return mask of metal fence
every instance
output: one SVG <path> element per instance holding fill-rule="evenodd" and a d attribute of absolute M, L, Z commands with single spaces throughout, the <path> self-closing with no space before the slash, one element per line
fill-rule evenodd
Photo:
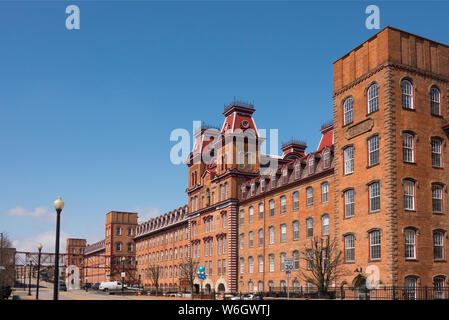
<path fill-rule="evenodd" d="M 289 288 L 289 297 L 294 298 L 317 299 L 321 298 L 328 299 L 355 300 L 449 300 L 449 287 L 442 288 L 434 287 L 415 287 L 415 288 L 391 286 L 384 286 L 376 289 L 372 289 L 352 287 L 330 288 L 326 294 L 320 296 L 317 290 L 304 287 Z M 263 297 L 287 298 L 287 288 L 273 288 L 269 292 L 260 292 Z"/>

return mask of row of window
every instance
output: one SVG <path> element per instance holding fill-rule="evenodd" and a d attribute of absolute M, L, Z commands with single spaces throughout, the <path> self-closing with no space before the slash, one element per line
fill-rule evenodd
<path fill-rule="evenodd" d="M 72 248 L 71 251 L 72 254 L 76 254 L 76 248 Z M 79 254 L 83 254 L 84 251 L 83 248 L 79 248 Z"/>
<path fill-rule="evenodd" d="M 247 259 L 247 267 L 245 264 L 245 258 L 240 256 L 239 261 L 239 270 L 240 274 L 244 274 L 246 271 L 251 274 L 255 272 L 254 265 L 255 260 L 251 255 Z M 292 253 L 294 264 L 293 270 L 298 270 L 300 261 L 300 254 L 298 250 L 294 250 Z M 269 265 L 268 272 L 275 272 L 275 254 L 268 254 L 268 261 Z M 260 274 L 264 272 L 264 255 L 258 255 L 257 260 L 257 269 Z M 281 252 L 279 256 L 280 256 L 279 263 L 279 270 L 284 272 L 283 264 L 287 256 L 285 252 Z M 311 268 L 310 264 L 308 264 L 306 269 L 310 270 Z"/>
<path fill-rule="evenodd" d="M 329 199 L 329 186 L 328 182 L 323 182 L 321 185 L 321 203 L 327 203 Z M 307 206 L 312 206 L 314 202 L 313 195 L 313 187 L 306 187 L 306 202 Z M 293 210 L 299 210 L 299 191 L 292 192 L 292 200 Z M 286 207 L 287 199 L 284 195 L 280 197 L 280 202 L 279 202 L 281 214 L 286 212 Z M 274 217 L 275 205 L 275 200 L 270 198 L 269 203 L 269 215 Z M 264 218 L 264 204 L 259 202 L 258 209 L 258 215 L 260 221 Z M 254 220 L 254 207 L 250 206 L 248 209 L 249 223 L 252 223 Z M 240 213 L 240 224 L 244 224 L 245 218 L 245 210 L 241 208 Z"/>
<path fill-rule="evenodd" d="M 328 213 L 321 216 L 321 236 L 329 236 L 329 217 Z M 306 231 L 305 233 L 307 238 L 313 237 L 314 231 L 313 218 L 306 218 Z M 300 226 L 299 221 L 295 220 L 292 224 L 292 236 L 293 241 L 299 240 Z M 282 243 L 286 242 L 287 238 L 287 224 L 284 223 L 280 225 L 280 242 Z M 269 240 L 269 244 L 275 244 L 275 227 L 271 225 L 268 229 Z M 263 246 L 264 242 L 264 229 L 262 228 L 258 230 L 258 245 L 259 247 Z M 248 244 L 249 248 L 254 247 L 254 232 L 249 230 L 248 235 Z M 245 234 L 241 232 L 239 242 L 240 240 L 240 249 L 245 249 Z"/>
<path fill-rule="evenodd" d="M 145 249 L 158 247 L 164 245 L 164 237 L 165 239 L 165 244 L 171 243 L 183 240 L 183 238 L 188 239 L 188 227 L 184 227 L 186 228 L 180 228 L 177 230 L 170 232 L 166 232 L 165 234 L 161 234 L 137 243 L 137 250 L 143 250 Z"/>
<path fill-rule="evenodd" d="M 403 206 L 405 210 L 416 211 L 416 180 L 409 178 L 403 180 Z M 443 213 L 444 208 L 443 207 L 444 202 L 443 199 L 443 189 L 444 185 L 441 183 L 432 183 L 431 189 L 432 209 L 432 213 Z M 369 212 L 375 212 L 380 210 L 380 182 L 374 182 L 368 185 L 369 193 Z M 354 188 L 348 188 L 343 192 L 344 198 L 344 214 L 345 218 L 349 218 L 354 217 L 355 213 Z"/>
<path fill-rule="evenodd" d="M 415 163 L 415 134 L 411 132 L 406 132 L 402 135 L 403 143 L 403 161 L 407 163 Z M 431 140 L 430 157 L 431 155 L 431 163 L 433 167 L 443 167 L 442 150 L 443 139 L 439 137 L 433 137 Z M 379 164 L 379 135 L 374 135 L 367 140 L 368 146 L 368 166 Z M 348 146 L 344 148 L 344 174 L 346 175 L 354 172 L 354 146 Z"/>
<path fill-rule="evenodd" d="M 376 181 L 369 184 L 368 186 L 369 208 L 370 213 L 376 212 L 380 210 L 380 182 Z M 343 191 L 344 199 L 344 214 L 345 218 L 349 218 L 354 217 L 355 213 L 354 188 L 349 188 Z"/>
<path fill-rule="evenodd" d="M 163 250 L 143 255 L 139 255 L 137 259 L 139 265 L 155 264 L 155 263 L 159 262 L 172 260 L 181 259 L 183 258 L 183 247 L 181 246 L 180 245 L 179 250 L 176 248 L 167 250 Z M 188 247 L 187 244 L 184 248 L 184 252 L 188 255 Z M 178 251 L 179 253 L 179 258 L 178 255 Z"/>
<path fill-rule="evenodd" d="M 413 228 L 408 228 L 404 231 L 405 259 L 408 260 L 417 260 L 417 229 Z M 374 230 L 369 232 L 369 259 L 373 261 L 381 259 L 381 230 Z M 433 233 L 433 254 L 434 260 L 445 260 L 445 231 L 441 230 L 435 230 Z M 348 234 L 344 236 L 344 262 L 351 263 L 355 262 L 355 234 Z"/>
<path fill-rule="evenodd" d="M 175 266 L 161 267 L 160 266 L 159 273 L 161 279 L 175 277 L 183 277 L 183 269 L 181 266 L 173 265 Z M 226 259 L 220 259 L 216 261 L 217 271 L 217 275 L 226 274 Z M 206 275 L 213 275 L 213 261 L 205 261 L 204 263 L 205 271 Z M 151 274 L 150 269 L 142 269 L 141 272 L 142 272 L 141 276 L 142 280 L 151 280 Z"/>
<path fill-rule="evenodd" d="M 206 199 L 203 194 L 203 196 L 201 196 L 201 203 L 199 203 L 199 196 L 197 195 L 190 198 L 191 202 L 192 212 L 199 210 L 200 208 L 204 208 L 208 206 L 217 202 L 215 198 L 215 192 L 211 193 L 209 188 L 207 188 L 206 191 Z M 223 201 L 229 198 L 229 189 L 228 182 L 223 183 L 225 184 L 220 184 L 219 187 L 219 197 L 218 202 Z"/>
<path fill-rule="evenodd" d="M 411 110 L 415 109 L 414 87 L 410 79 L 405 79 L 401 81 L 402 104 L 402 108 Z M 373 83 L 367 90 L 367 98 L 366 103 L 367 115 L 379 110 L 379 86 L 377 83 Z M 429 93 L 429 99 L 430 115 L 441 116 L 441 96 L 439 88 L 435 86 L 431 86 Z M 343 103 L 343 125 L 347 125 L 353 123 L 354 101 L 352 96 L 345 99 Z"/>
<path fill-rule="evenodd" d="M 274 189 L 277 185 L 286 184 L 290 182 L 293 175 L 294 175 L 294 179 L 298 179 L 301 177 L 301 173 L 303 169 L 301 163 L 301 158 L 294 163 L 294 165 L 290 171 L 290 165 L 286 165 L 282 167 L 274 173 L 269 177 L 256 178 L 250 182 L 249 187 L 249 194 L 247 188 L 248 188 L 246 184 L 243 184 L 241 188 L 242 198 L 245 198 L 246 195 L 250 196 L 254 196 L 255 194 L 264 192 L 270 189 Z M 309 176 L 310 175 L 314 174 L 316 170 L 316 160 L 315 158 L 316 154 L 310 154 L 306 161 Z M 322 151 L 321 155 L 323 163 L 323 169 L 329 168 L 331 163 L 330 152 L 330 148 L 326 148 Z M 277 172 L 281 173 L 279 178 Z"/>
<path fill-rule="evenodd" d="M 119 226 L 117 227 L 116 228 L 116 235 L 121 236 L 122 234 L 122 232 L 123 228 Z M 127 236 L 133 236 L 133 229 L 132 227 L 128 227 L 127 230 Z M 108 236 L 110 235 L 109 233 Z"/>
<path fill-rule="evenodd" d="M 123 247 L 123 246 L 121 242 L 117 242 L 115 243 L 116 245 L 116 251 L 122 251 Z M 133 250 L 133 244 L 132 242 L 128 242 L 127 245 L 127 250 L 128 252 L 132 252 Z"/>

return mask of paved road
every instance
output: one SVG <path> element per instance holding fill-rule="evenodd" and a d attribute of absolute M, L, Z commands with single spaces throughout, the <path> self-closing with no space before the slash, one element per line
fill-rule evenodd
<path fill-rule="evenodd" d="M 165 300 L 182 299 L 184 298 L 161 297 L 128 295 L 124 296 L 118 295 L 112 295 L 106 294 L 102 292 L 91 290 L 87 292 L 84 290 L 69 289 L 68 291 L 59 291 L 59 300 Z M 53 300 L 53 284 L 48 282 L 41 282 L 39 292 L 39 300 Z M 25 291 L 23 288 L 14 288 L 12 295 L 17 295 L 23 300 L 35 300 L 36 290 L 35 283 L 32 283 L 32 289 L 31 291 L 32 295 L 28 297 L 28 285 Z"/>

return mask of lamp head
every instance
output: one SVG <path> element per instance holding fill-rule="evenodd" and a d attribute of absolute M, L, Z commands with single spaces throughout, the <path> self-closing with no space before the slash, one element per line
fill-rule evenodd
<path fill-rule="evenodd" d="M 54 208 L 58 211 L 62 211 L 62 210 L 64 207 L 64 202 L 59 195 L 58 197 L 54 202 Z"/>
<path fill-rule="evenodd" d="M 39 243 L 39 244 L 37 248 L 39 251 L 42 250 L 43 246 L 42 243 Z"/>

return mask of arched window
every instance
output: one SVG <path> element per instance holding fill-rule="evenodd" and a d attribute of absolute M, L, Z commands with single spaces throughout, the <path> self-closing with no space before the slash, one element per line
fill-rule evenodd
<path fill-rule="evenodd" d="M 264 269 L 263 271 L 264 267 L 264 260 L 262 255 L 259 255 L 258 258 L 258 268 L 260 273 L 263 273 Z"/>
<path fill-rule="evenodd" d="M 264 205 L 263 203 L 259 203 L 259 219 L 262 220 L 264 216 Z"/>
<path fill-rule="evenodd" d="M 299 269 L 299 252 L 298 250 L 294 250 L 292 256 L 293 254 L 294 265 L 294 269 L 297 270 Z"/>
<path fill-rule="evenodd" d="M 401 84 L 402 96 L 402 107 L 406 109 L 413 109 L 414 107 L 413 102 L 414 104 L 413 91 L 413 87 L 412 83 L 408 80 L 402 80 Z"/>
<path fill-rule="evenodd" d="M 380 230 L 374 230 L 370 232 L 369 233 L 370 253 L 370 260 L 377 260 L 381 259 L 381 237 Z"/>
<path fill-rule="evenodd" d="M 371 166 L 379 163 L 379 137 L 380 136 L 376 135 L 368 139 L 368 165 Z"/>
<path fill-rule="evenodd" d="M 269 272 L 274 272 L 275 266 L 275 258 L 274 254 L 269 254 Z"/>
<path fill-rule="evenodd" d="M 325 149 L 323 153 L 323 168 L 329 168 L 330 164 L 330 151 L 327 149 Z"/>
<path fill-rule="evenodd" d="M 412 180 L 405 180 L 403 184 L 404 184 L 404 209 L 407 210 L 415 210 L 415 182 Z"/>
<path fill-rule="evenodd" d="M 314 157 L 315 156 L 311 155 L 308 160 L 309 174 L 313 174 L 314 172 Z"/>
<path fill-rule="evenodd" d="M 328 201 L 328 197 L 329 187 L 328 182 L 323 182 L 321 185 L 321 191 L 322 191 L 321 195 L 322 203 L 327 203 Z"/>
<path fill-rule="evenodd" d="M 253 258 L 251 255 L 248 259 L 249 271 L 249 273 L 253 273 Z"/>
<path fill-rule="evenodd" d="M 270 226 L 269 229 L 269 242 L 270 244 L 274 244 L 275 232 L 274 226 Z"/>
<path fill-rule="evenodd" d="M 270 216 L 274 216 L 274 214 L 275 204 L 273 199 L 271 199 L 269 200 Z"/>
<path fill-rule="evenodd" d="M 367 98 L 368 110 L 368 114 L 369 114 L 378 110 L 378 90 L 379 88 L 377 84 L 375 83 L 374 82 L 369 88 L 367 92 Z"/>
<path fill-rule="evenodd" d="M 345 261 L 346 262 L 354 262 L 355 260 L 355 238 L 353 234 L 349 234 L 345 236 L 344 235 Z"/>
<path fill-rule="evenodd" d="M 354 147 L 350 146 L 344 149 L 344 173 L 345 175 L 354 172 Z"/>
<path fill-rule="evenodd" d="M 404 133 L 402 137 L 403 139 L 403 161 L 405 162 L 414 163 L 414 154 L 415 156 L 414 147 L 415 147 L 414 142 L 414 136 L 410 133 Z"/>
<path fill-rule="evenodd" d="M 287 177 L 288 178 L 287 174 L 288 172 L 287 167 L 284 167 L 283 170 L 283 182 L 284 184 L 288 182 L 288 181 Z"/>
<path fill-rule="evenodd" d="M 281 196 L 280 198 L 281 212 L 281 213 L 285 213 L 286 211 L 286 198 L 285 196 Z"/>
<path fill-rule="evenodd" d="M 444 232 L 439 230 L 433 232 L 434 253 L 434 260 L 442 260 L 445 258 L 444 251 Z"/>
<path fill-rule="evenodd" d="M 404 233 L 405 241 L 405 258 L 408 259 L 416 259 L 416 230 L 412 229 L 406 229 Z"/>
<path fill-rule="evenodd" d="M 432 211 L 438 213 L 444 212 L 443 211 L 443 189 L 442 185 L 437 184 L 433 184 L 435 185 L 432 185 Z"/>
<path fill-rule="evenodd" d="M 298 160 L 295 164 L 295 179 L 298 179 L 300 176 L 300 163 Z"/>
<path fill-rule="evenodd" d="M 307 237 L 313 237 L 313 218 L 307 218 L 306 221 L 306 233 Z"/>
<path fill-rule="evenodd" d="M 258 233 L 259 237 L 258 237 L 259 239 L 258 244 L 259 242 L 259 247 L 262 247 L 263 246 L 264 238 L 264 231 L 263 229 L 259 229 Z"/>
<path fill-rule="evenodd" d="M 380 183 L 378 182 L 374 182 L 369 185 L 369 198 L 370 212 L 374 212 L 380 210 Z"/>
<path fill-rule="evenodd" d="M 350 97 L 346 99 L 343 106 L 343 114 L 344 112 L 343 119 L 343 125 L 345 125 L 349 124 L 353 122 L 353 99 L 354 98 Z"/>
<path fill-rule="evenodd" d="M 249 292 L 253 292 L 254 288 L 253 287 L 253 283 L 254 282 L 250 281 L 248 283 L 248 290 Z"/>
<path fill-rule="evenodd" d="M 258 281 L 258 290 L 259 292 L 263 292 L 263 282 L 262 281 Z"/>
<path fill-rule="evenodd" d="M 329 215 L 325 214 L 326 215 L 323 215 L 321 219 L 322 223 L 322 235 L 325 236 L 329 235 Z"/>
<path fill-rule="evenodd" d="M 299 240 L 299 221 L 295 220 L 297 221 L 293 221 L 293 240 Z"/>
<path fill-rule="evenodd" d="M 250 248 L 253 247 L 254 238 L 253 231 L 250 231 L 249 234 L 249 246 Z"/>
<path fill-rule="evenodd" d="M 431 156 L 432 166 L 435 167 L 442 167 L 442 140 L 439 138 L 432 138 L 431 141 Z"/>
<path fill-rule="evenodd" d="M 440 104 L 440 91 L 434 85 L 430 90 L 431 111 L 431 114 L 434 115 L 441 115 Z"/>
<path fill-rule="evenodd" d="M 446 296 L 445 287 L 445 276 L 435 276 L 433 280 L 434 288 L 434 299 L 445 299 L 447 295 Z"/>
<path fill-rule="evenodd" d="M 283 271 L 284 271 L 284 267 L 283 266 L 285 261 L 286 255 L 286 253 L 285 252 L 281 252 L 280 255 L 280 270 Z"/>
<path fill-rule="evenodd" d="M 244 272 L 244 258 L 240 258 L 239 260 L 240 264 L 240 273 L 243 274 Z"/>
<path fill-rule="evenodd" d="M 228 185 L 227 181 L 224 185 L 225 191 L 225 199 L 228 199 Z"/>
<path fill-rule="evenodd" d="M 296 190 L 293 194 L 293 208 L 294 210 L 298 210 L 299 208 L 299 192 L 297 191 Z"/>
<path fill-rule="evenodd" d="M 416 293 L 418 282 L 418 278 L 415 276 L 407 276 L 405 279 L 404 283 L 405 287 L 405 293 L 404 291 L 405 297 L 405 299 L 410 300 L 415 300 L 417 295 L 417 291 Z"/>
<path fill-rule="evenodd" d="M 309 206 L 313 205 L 313 191 L 312 187 L 308 187 L 306 190 L 307 204 L 307 206 Z"/>
<path fill-rule="evenodd" d="M 250 206 L 249 209 L 249 222 L 252 223 L 254 219 L 254 210 L 253 206 Z"/>

